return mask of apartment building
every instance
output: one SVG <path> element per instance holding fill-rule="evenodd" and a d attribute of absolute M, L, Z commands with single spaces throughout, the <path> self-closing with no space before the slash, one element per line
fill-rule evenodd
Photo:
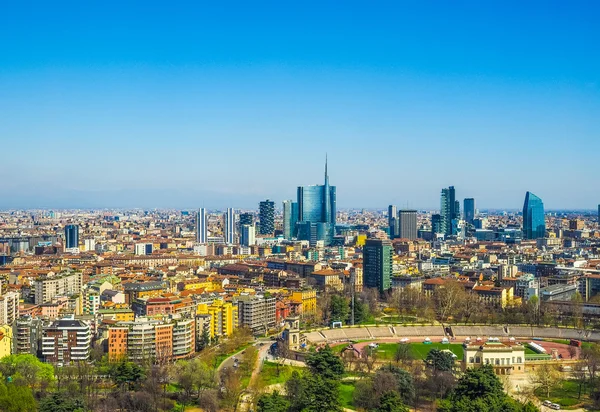
<path fill-rule="evenodd" d="M 19 305 L 20 295 L 15 292 L 8 292 L 1 296 L 0 297 L 0 325 L 12 325 L 19 316 Z"/>
<path fill-rule="evenodd" d="M 82 273 L 69 271 L 53 276 L 44 275 L 35 279 L 35 304 L 41 304 L 52 301 L 53 298 L 57 296 L 64 296 L 79 295 L 82 290 Z"/>
<path fill-rule="evenodd" d="M 234 330 L 238 328 L 238 306 L 229 302 L 218 299 L 210 303 L 198 303 L 196 315 L 198 336 L 201 336 L 203 327 L 208 329 L 211 339 L 220 336 L 230 336 Z"/>
<path fill-rule="evenodd" d="M 57 363 L 65 363 L 81 361 L 85 361 L 89 358 L 89 354 L 91 343 L 91 336 L 90 325 L 84 321 L 75 319 L 71 316 L 53 322 L 49 325 L 42 328 L 42 355 L 46 362 Z"/>
<path fill-rule="evenodd" d="M 161 362 L 185 358 L 191 356 L 195 351 L 196 331 L 194 319 L 183 319 L 179 315 L 162 320 L 141 317 L 131 322 L 121 322 L 108 329 L 108 353 L 110 361 L 115 361 L 126 357 L 131 360 L 138 361 L 150 359 Z"/>
<path fill-rule="evenodd" d="M 269 329 L 275 326 L 276 322 L 276 299 L 273 297 L 268 297 L 257 295 L 244 295 L 237 298 L 239 321 L 240 326 L 248 327 L 256 334 L 267 333 Z"/>
<path fill-rule="evenodd" d="M 40 344 L 42 339 L 42 320 L 31 316 L 24 316 L 18 319 L 17 319 L 13 327 L 13 340 L 14 338 L 13 348 L 15 354 L 31 354 L 37 357 L 41 357 L 41 348 Z"/>

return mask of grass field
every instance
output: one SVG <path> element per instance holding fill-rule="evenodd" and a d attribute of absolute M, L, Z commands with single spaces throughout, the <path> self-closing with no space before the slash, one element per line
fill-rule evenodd
<path fill-rule="evenodd" d="M 525 354 L 528 355 L 533 355 L 538 353 L 532 349 L 527 345 L 525 345 Z"/>
<path fill-rule="evenodd" d="M 286 382 L 291 376 L 293 371 L 302 371 L 304 368 L 288 365 L 283 365 L 279 366 L 279 375 L 276 368 L 278 368 L 277 363 L 268 361 L 264 363 L 264 364 L 259 376 L 259 379 L 262 385 L 267 386 L 278 384 L 282 384 Z"/>
<path fill-rule="evenodd" d="M 350 409 L 354 409 L 353 403 L 353 399 L 355 387 L 355 382 L 342 382 L 340 386 L 340 396 L 342 407 Z"/>
<path fill-rule="evenodd" d="M 457 360 L 462 360 L 463 356 L 463 349 L 461 344 L 450 344 L 434 343 L 430 344 L 418 343 L 410 343 L 409 346 L 413 358 L 422 360 L 426 358 L 429 352 L 433 349 L 437 349 L 441 350 L 445 349 L 449 350 L 457 356 Z M 375 351 L 379 359 L 384 360 L 392 360 L 400 344 L 396 343 L 381 343 Z"/>
<path fill-rule="evenodd" d="M 550 391 L 550 396 L 546 398 L 546 392 L 542 389 L 537 389 L 534 394 L 542 401 L 547 399 L 554 403 L 558 403 L 564 409 L 575 409 L 589 399 L 584 391 L 582 391 L 581 400 L 577 399 L 579 388 L 578 384 L 574 381 L 566 380 L 558 387 Z"/>

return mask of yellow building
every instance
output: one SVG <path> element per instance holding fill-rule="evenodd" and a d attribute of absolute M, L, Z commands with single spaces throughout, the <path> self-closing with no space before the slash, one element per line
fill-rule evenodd
<path fill-rule="evenodd" d="M 0 325 L 0 359 L 6 356 L 11 355 L 11 350 L 13 338 L 12 328 L 8 325 Z"/>
<path fill-rule="evenodd" d="M 364 246 L 366 243 L 367 236 L 365 235 L 358 235 L 356 239 L 356 246 Z"/>
<path fill-rule="evenodd" d="M 302 313 L 307 314 L 315 314 L 317 311 L 317 305 L 316 290 L 301 290 L 303 291 L 292 292 L 292 300 L 302 304 Z"/>
<path fill-rule="evenodd" d="M 182 282 L 183 286 L 183 290 L 187 290 L 204 289 L 208 292 L 210 292 L 214 290 L 214 284 L 213 282 L 208 280 L 194 279 L 195 280 L 189 280 Z"/>
<path fill-rule="evenodd" d="M 503 308 L 514 305 L 514 289 L 511 287 L 503 287 L 481 286 L 477 286 L 473 288 L 473 292 L 477 294 L 481 300 L 487 303 Z"/>
<path fill-rule="evenodd" d="M 204 303 L 198 305 L 197 310 L 197 315 L 210 315 L 210 323 L 209 330 L 211 339 L 217 336 L 230 336 L 238 326 L 238 307 L 229 302 L 225 302 L 222 300 L 215 300 L 211 305 Z"/>
<path fill-rule="evenodd" d="M 134 321 L 135 315 L 134 317 L 134 312 L 130 309 L 109 308 L 111 309 L 100 309 L 99 314 L 102 319 L 110 319 L 115 320 L 120 322 L 129 321 Z"/>

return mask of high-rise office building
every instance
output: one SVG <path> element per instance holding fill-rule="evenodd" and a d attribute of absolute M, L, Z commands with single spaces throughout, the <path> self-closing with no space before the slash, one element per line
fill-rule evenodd
<path fill-rule="evenodd" d="M 441 233 L 448 235 L 452 235 L 452 219 L 460 219 L 460 209 L 459 202 L 456 201 L 455 196 L 455 190 L 454 186 L 449 186 L 451 187 L 442 189 L 441 196 L 440 208 L 441 222 Z"/>
<path fill-rule="evenodd" d="M 283 203 L 283 219 L 284 239 L 290 240 L 296 236 L 296 225 L 298 218 L 298 203 L 291 200 L 284 200 Z"/>
<path fill-rule="evenodd" d="M 475 199 L 473 198 L 465 198 L 464 201 L 464 220 L 468 223 L 472 225 L 473 225 L 473 221 L 475 218 Z"/>
<path fill-rule="evenodd" d="M 207 243 L 207 217 L 205 208 L 200 208 L 196 214 L 196 242 L 202 244 Z"/>
<path fill-rule="evenodd" d="M 398 213 L 398 236 L 401 238 L 408 239 L 412 240 L 417 239 L 417 210 L 400 210 Z"/>
<path fill-rule="evenodd" d="M 256 244 L 255 232 L 255 226 L 253 225 L 242 225 L 241 228 L 241 245 L 249 247 L 250 246 L 252 246 Z"/>
<path fill-rule="evenodd" d="M 544 206 L 542 200 L 531 192 L 527 192 L 523 208 L 523 239 L 536 239 L 545 237 L 546 226 L 545 225 L 545 217 Z"/>
<path fill-rule="evenodd" d="M 239 216 L 239 222 L 240 226 L 243 225 L 253 225 L 254 223 L 254 219 L 252 213 L 241 213 Z"/>
<path fill-rule="evenodd" d="M 264 235 L 273 234 L 275 231 L 274 219 L 275 211 L 275 205 L 273 201 L 268 199 L 259 203 L 259 215 L 260 221 L 259 234 Z"/>
<path fill-rule="evenodd" d="M 363 249 L 363 282 L 365 286 L 376 288 L 383 293 L 391 288 L 391 279 L 393 268 L 393 250 L 391 240 L 373 239 L 368 239 Z"/>
<path fill-rule="evenodd" d="M 66 226 L 65 227 L 65 248 L 69 249 L 72 248 L 77 248 L 79 243 L 79 226 L 77 225 L 68 225 Z"/>
<path fill-rule="evenodd" d="M 435 234 L 443 234 L 442 219 L 441 215 L 439 214 L 433 214 L 431 217 L 432 233 Z"/>
<path fill-rule="evenodd" d="M 236 231 L 235 212 L 233 208 L 228 208 L 225 214 L 224 219 L 225 220 L 224 231 L 225 243 L 230 244 L 235 243 L 236 239 Z"/>
<path fill-rule="evenodd" d="M 329 180 L 326 160 L 325 169 L 325 180 L 324 185 L 302 186 L 298 187 L 297 195 L 298 199 L 298 238 L 301 240 L 309 240 L 312 246 L 317 241 L 324 241 L 326 247 L 332 243 L 335 230 L 336 218 L 336 186 L 329 186 Z"/>
<path fill-rule="evenodd" d="M 394 239 L 394 238 L 398 237 L 398 227 L 399 229 L 398 220 L 397 209 L 395 205 L 389 205 L 388 208 L 388 217 L 389 237 L 390 239 Z"/>

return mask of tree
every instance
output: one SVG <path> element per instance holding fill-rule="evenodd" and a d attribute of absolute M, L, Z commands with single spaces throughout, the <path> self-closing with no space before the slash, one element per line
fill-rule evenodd
<path fill-rule="evenodd" d="M 451 352 L 442 351 L 437 349 L 432 349 L 428 354 L 424 362 L 431 368 L 436 371 L 452 371 L 454 367 L 454 358 Z"/>
<path fill-rule="evenodd" d="M 466 293 L 463 285 L 455 281 L 447 281 L 441 286 L 435 289 L 433 297 L 434 299 L 437 318 L 439 321 L 443 322 L 448 319 L 448 317 L 457 313 L 461 303 L 464 301 Z"/>
<path fill-rule="evenodd" d="M 294 412 L 318 412 L 329 411 L 336 412 L 341 410 L 339 399 L 339 382 L 334 379 L 326 378 L 317 374 L 300 374 L 294 370 L 291 377 L 286 384 L 286 388 L 287 398 L 290 403 L 289 411 Z"/>
<path fill-rule="evenodd" d="M 332 295 L 329 304 L 330 319 L 333 322 L 337 321 L 345 323 L 347 321 L 349 313 L 349 305 L 347 299 L 341 296 L 337 295 Z"/>
<path fill-rule="evenodd" d="M 409 412 L 409 410 L 402 402 L 400 395 L 396 391 L 392 391 L 384 394 L 381 398 L 379 407 L 374 411 L 379 412 Z"/>
<path fill-rule="evenodd" d="M 289 407 L 290 407 L 290 403 L 284 396 L 280 395 L 278 391 L 276 391 L 269 395 L 262 395 L 259 399 L 257 404 L 257 408 L 258 412 L 287 412 Z"/>
<path fill-rule="evenodd" d="M 530 412 L 537 411 L 536 407 L 529 403 L 524 405 L 514 400 L 504 393 L 503 386 L 490 365 L 485 365 L 479 368 L 468 369 L 459 381 L 457 386 L 447 399 L 441 401 L 438 406 L 438 412 Z"/>
<path fill-rule="evenodd" d="M 380 369 L 377 373 L 388 372 L 392 374 L 395 380 L 396 389 L 402 399 L 403 402 L 409 404 L 413 401 L 415 394 L 415 388 L 413 376 L 407 371 L 398 367 L 391 365 L 386 365 Z"/>
<path fill-rule="evenodd" d="M 141 381 L 145 379 L 145 370 L 139 365 L 132 362 L 123 361 L 111 366 L 109 373 L 115 384 L 122 388 L 126 386 L 127 390 L 133 390 L 133 388 L 141 383 Z"/>
<path fill-rule="evenodd" d="M 72 412 L 77 411 L 82 412 L 85 410 L 85 406 L 83 400 L 79 398 L 73 399 L 65 396 L 58 392 L 56 392 L 46 397 L 41 400 L 39 406 L 39 412 Z"/>
<path fill-rule="evenodd" d="M 410 362 L 414 359 L 410 350 L 410 346 L 405 344 L 399 344 L 394 354 L 394 360 L 398 363 L 408 363 Z"/>
<path fill-rule="evenodd" d="M 13 383 L 4 384 L 4 379 L 0 379 L 0 410 L 6 412 L 28 412 L 37 410 L 37 406 L 31 388 L 24 386 L 20 386 Z"/>
<path fill-rule="evenodd" d="M 325 347 L 318 351 L 308 355 L 306 359 L 306 363 L 310 369 L 311 372 L 324 378 L 333 379 L 339 379 L 345 372 L 343 364 L 340 358 L 334 353 L 329 345 L 326 345 Z"/>
<path fill-rule="evenodd" d="M 354 405 L 365 410 L 374 410 L 378 405 L 378 399 L 374 396 L 373 381 L 372 379 L 364 379 L 356 382 L 353 397 Z"/>
<path fill-rule="evenodd" d="M 582 390 L 587 380 L 587 376 L 586 367 L 584 363 L 580 361 L 575 366 L 574 364 L 572 375 L 578 385 L 578 399 L 581 399 Z"/>
<path fill-rule="evenodd" d="M 560 373 L 557 368 L 552 365 L 544 364 L 537 367 L 530 375 L 530 383 L 536 387 L 536 389 L 540 389 L 544 391 L 546 397 L 549 397 L 551 390 L 557 386 L 562 380 Z"/>
<path fill-rule="evenodd" d="M 10 355 L 0 359 L 0 373 L 6 377 L 11 377 L 14 384 L 20 386 L 26 386 L 33 389 L 39 387 L 43 391 L 48 385 L 54 381 L 54 369 L 52 365 L 43 363 L 36 357 L 30 354 L 21 354 L 19 355 Z"/>
<path fill-rule="evenodd" d="M 222 396 L 225 406 L 230 408 L 234 408 L 237 404 L 239 397 L 242 393 L 241 378 L 240 373 L 232 368 L 230 368 L 223 371 L 221 379 L 222 383 Z"/>
<path fill-rule="evenodd" d="M 210 334 L 208 330 L 207 329 L 203 329 L 203 331 L 200 337 L 197 342 L 197 352 L 201 351 L 210 345 Z"/>

